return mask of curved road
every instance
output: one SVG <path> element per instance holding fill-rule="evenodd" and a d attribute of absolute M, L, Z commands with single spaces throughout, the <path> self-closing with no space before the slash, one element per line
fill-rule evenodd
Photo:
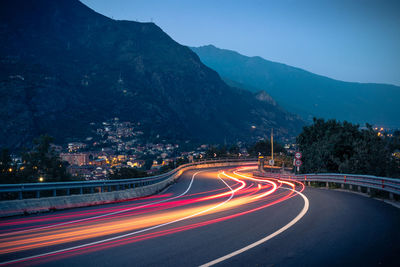
<path fill-rule="evenodd" d="M 177 183 L 155 196 L 106 205 L 61 211 L 33 216 L 17 217 L 0 220 L 0 265 L 9 266 L 157 266 L 317 266 L 398 266 L 400 249 L 400 211 L 385 203 L 351 193 L 308 188 L 297 182 L 252 177 L 250 167 L 245 167 L 198 170 L 185 172 Z"/>

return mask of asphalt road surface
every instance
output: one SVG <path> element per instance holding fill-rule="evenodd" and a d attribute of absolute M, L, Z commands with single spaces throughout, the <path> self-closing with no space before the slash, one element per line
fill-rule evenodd
<path fill-rule="evenodd" d="M 186 171 L 177 183 L 157 195 L 145 198 L 98 206 L 60 211 L 37 215 L 0 219 L 0 266 L 11 266 L 201 266 L 400 266 L 400 210 L 380 201 L 350 193 L 305 187 L 299 182 L 252 177 L 250 167 L 240 167 Z"/>

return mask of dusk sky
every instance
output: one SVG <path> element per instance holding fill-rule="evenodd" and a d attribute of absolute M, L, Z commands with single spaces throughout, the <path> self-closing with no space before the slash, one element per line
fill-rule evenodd
<path fill-rule="evenodd" d="M 288 0 L 276 1 L 249 0 L 245 1 L 233 0 L 204 0 L 200 1 L 158 0 L 82 0 L 85 4 L 100 13 L 115 19 L 134 20 L 141 22 L 153 21 L 175 40 L 183 45 L 196 46 L 212 44 L 220 48 L 233 50 L 248 56 L 260 56 L 266 59 L 302 68 L 312 72 L 345 81 L 386 83 L 400 85 L 400 1 L 372 0 L 358 0 L 354 1 L 344 0 L 327 1 L 323 0 L 292 1 Z"/>

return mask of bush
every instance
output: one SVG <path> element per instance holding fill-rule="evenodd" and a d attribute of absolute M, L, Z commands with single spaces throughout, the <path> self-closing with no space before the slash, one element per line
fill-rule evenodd
<path fill-rule="evenodd" d="M 303 128 L 303 132 L 297 137 L 297 141 L 299 148 L 303 155 L 302 159 L 303 163 L 301 170 L 304 173 L 322 173 L 326 172 L 367 174 L 381 176 L 390 176 L 394 177 L 399 176 L 399 163 L 392 155 L 393 151 L 393 147 L 387 138 L 378 136 L 371 126 L 367 125 L 366 129 L 360 129 L 358 125 L 347 122 L 340 123 L 335 120 L 330 120 L 326 121 L 314 118 L 314 123 Z"/>

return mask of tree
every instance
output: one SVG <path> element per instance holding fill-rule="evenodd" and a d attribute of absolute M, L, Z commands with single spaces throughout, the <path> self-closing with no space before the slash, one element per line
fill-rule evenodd
<path fill-rule="evenodd" d="M 111 176 L 110 174 L 110 179 L 116 180 L 119 179 L 128 179 L 135 178 L 144 177 L 148 176 L 146 172 L 135 168 L 124 167 L 119 169 L 117 169 Z"/>
<path fill-rule="evenodd" d="M 150 170 L 151 166 L 152 167 L 154 160 L 154 158 L 152 157 L 148 158 L 146 158 L 145 161 L 143 168 L 146 170 Z"/>
<path fill-rule="evenodd" d="M 253 145 L 249 147 L 248 152 L 251 156 L 257 156 L 261 155 L 266 156 L 271 155 L 271 141 L 267 139 L 268 140 L 263 140 L 259 141 Z M 282 145 L 274 141 L 274 153 L 282 153 L 286 154 L 286 151 Z"/>
<path fill-rule="evenodd" d="M 14 181 L 14 174 L 16 170 L 13 165 L 12 162 L 11 156 L 8 149 L 4 148 L 1 152 L 0 159 L 0 183 L 13 183 Z"/>
<path fill-rule="evenodd" d="M 211 146 L 206 152 L 206 158 L 212 158 L 210 159 L 216 158 L 220 158 L 227 157 L 227 150 L 226 146 Z"/>
<path fill-rule="evenodd" d="M 29 152 L 23 154 L 22 157 L 25 168 L 21 172 L 21 176 L 25 182 L 37 182 L 40 178 L 44 181 L 49 182 L 57 182 L 70 180 L 70 176 L 66 173 L 66 164 L 62 162 L 56 153 L 52 150 L 50 145 L 53 140 L 53 138 L 47 135 L 42 135 L 34 140 L 34 145 L 33 149 Z"/>
<path fill-rule="evenodd" d="M 6 172 L 8 172 L 9 169 L 12 165 L 12 161 L 11 156 L 8 149 L 4 148 L 3 150 L 2 148 L 0 159 L 0 169 L 1 173 Z"/>
<path fill-rule="evenodd" d="M 239 152 L 240 152 L 240 148 L 236 145 L 234 145 L 230 147 L 228 151 L 229 151 L 229 154 L 233 156 L 238 156 Z"/>
<path fill-rule="evenodd" d="M 392 156 L 393 149 L 390 145 L 386 138 L 378 136 L 371 126 L 367 124 L 367 129 L 361 130 L 358 125 L 344 121 L 343 123 L 332 120 L 314 119 L 312 125 L 304 127 L 302 133 L 297 137 L 297 141 L 299 148 L 303 155 L 302 159 L 303 163 L 301 170 L 305 173 L 331 172 L 368 174 L 382 176 L 389 176 L 396 175 L 396 162 Z"/>

